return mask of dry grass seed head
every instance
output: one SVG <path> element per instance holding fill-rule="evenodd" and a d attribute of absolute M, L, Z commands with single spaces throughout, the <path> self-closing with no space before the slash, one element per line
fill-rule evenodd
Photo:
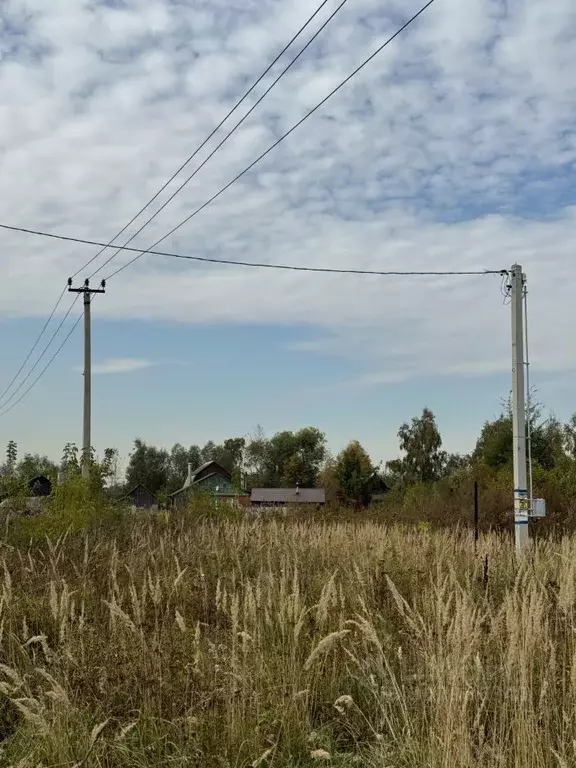
<path fill-rule="evenodd" d="M 335 644 L 350 634 L 350 629 L 343 629 L 331 633 L 322 639 L 313 650 L 305 662 L 304 667 L 306 671 L 310 670 L 316 661 L 323 656 L 328 653 Z"/>

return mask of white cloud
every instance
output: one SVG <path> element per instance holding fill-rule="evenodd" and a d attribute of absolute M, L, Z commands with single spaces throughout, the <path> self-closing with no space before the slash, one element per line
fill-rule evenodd
<path fill-rule="evenodd" d="M 168 360 L 156 361 L 138 358 L 109 358 L 97 363 L 92 364 L 92 374 L 106 374 L 129 373 L 160 365 L 165 366 L 188 366 L 188 361 Z M 76 366 L 75 371 L 83 371 L 82 367 Z"/>
<path fill-rule="evenodd" d="M 92 365 L 92 374 L 108 374 L 129 373 L 148 368 L 158 363 L 144 359 L 126 358 L 111 358 Z"/>
<path fill-rule="evenodd" d="M 257 168 L 162 247 L 188 253 L 260 261 L 373 269 L 435 269 L 502 268 L 519 259 L 527 270 L 531 294 L 533 363 L 547 370 L 570 370 L 576 366 L 572 316 L 573 236 L 576 214 L 570 181 L 576 159 L 575 123 L 576 7 L 572 0 L 553 3 L 441 0 Z M 310 13 L 309 2 L 215 0 L 210 3 L 127 0 L 121 10 L 101 1 L 87 5 L 70 0 L 28 0 L 25 15 L 18 0 L 3 3 L 3 55 L 0 61 L 0 194 L 4 203 L 1 220 L 99 239 L 112 236 L 179 166 Z M 344 356 L 359 361 L 371 383 L 434 375 L 483 373 L 508 368 L 508 314 L 502 304 L 497 278 L 444 279 L 352 278 L 194 265 L 147 255 L 111 283 L 96 312 L 107 318 L 151 318 L 199 323 L 301 323 L 317 327 L 317 339 L 299 346 L 311 353 Z M 217 156 L 136 242 L 145 248 L 230 179 L 383 41 L 419 4 L 362 0 L 348 4 L 320 39 Z M 0 312 L 5 316 L 47 315 L 63 281 L 96 251 L 3 233 L 1 237 L 3 279 L 0 288 Z"/>

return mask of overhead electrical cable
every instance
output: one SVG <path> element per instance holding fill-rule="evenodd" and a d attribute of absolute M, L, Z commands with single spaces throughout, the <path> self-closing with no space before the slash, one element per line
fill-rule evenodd
<path fill-rule="evenodd" d="M 55 313 L 57 310 L 66 291 L 66 286 L 62 291 L 53 309 L 40 332 L 20 367 L 12 379 L 0 395 L 0 406 L 1 408 L 1 403 L 5 396 L 19 376 L 38 345 Z"/>
<path fill-rule="evenodd" d="M 161 238 L 151 245 L 146 253 L 158 246 L 217 199 L 253 168 L 282 142 L 315 113 L 333 96 L 351 80 L 408 27 L 433 4 L 436 0 L 428 0 L 428 2 L 393 34 L 331 91 L 314 107 L 310 110 L 298 121 L 263 152 L 257 158 L 234 177 L 230 181 Z M 123 271 L 144 255 L 142 252 L 113 272 L 106 279 L 107 281 Z"/>
<path fill-rule="evenodd" d="M 290 40 L 260 75 L 256 79 L 244 94 L 233 106 L 224 117 L 186 160 L 159 189 L 153 196 L 112 239 L 105 244 L 101 244 L 101 249 L 73 274 L 72 278 L 76 277 L 98 258 L 106 249 L 113 246 L 114 241 L 124 233 L 158 198 L 205 146 L 243 103 L 322 10 L 329 0 L 323 0 L 312 14 L 297 31 Z M 0 397 L 0 402 L 13 385 L 25 367 L 58 309 L 66 291 L 65 286 L 49 316 L 19 369 Z M 158 214 L 183 187 L 181 187 L 146 223 L 127 242 L 131 242 Z M 271 89 L 300 56 L 305 49 L 303 49 L 268 89 L 265 96 Z M 325 26 L 326 21 L 313 38 L 307 43 L 306 48 Z M 252 112 L 263 97 L 262 96 L 248 114 Z M 236 130 L 236 126 L 227 138 Z M 190 181 L 191 176 L 183 186 Z M 200 170 L 196 169 L 194 175 Z M 329 20 L 336 14 L 332 14 Z"/>
<path fill-rule="evenodd" d="M 270 92 L 287 73 L 345 5 L 347 0 L 342 1 L 297 54 L 279 74 L 253 105 L 231 129 L 201 163 L 167 199 L 123 245 L 128 245 L 158 216 L 206 165 L 254 111 Z M 88 277 L 91 279 L 109 264 L 118 254 L 122 249 L 115 245 L 116 250 L 109 258 Z M 161 242 L 166 238 L 162 238 Z"/>
<path fill-rule="evenodd" d="M 378 271 L 374 270 L 343 269 L 248 262 L 195 256 L 157 251 L 146 251 L 130 247 L 123 247 L 123 250 L 140 253 L 151 253 L 157 255 L 180 259 L 228 265 L 261 268 L 266 268 L 307 272 L 354 275 L 395 276 L 417 277 L 422 276 L 474 276 L 499 275 L 503 277 L 508 274 L 508 269 L 462 270 L 421 270 L 417 271 L 399 270 Z M 18 227 L 0 224 L 0 228 L 28 234 L 91 245 L 99 246 L 100 242 L 81 239 Z M 63 347 L 82 318 L 80 315 L 62 343 L 39 375 L 18 399 L 8 409 L 0 411 L 0 417 L 6 414 L 21 401 L 43 376 Z M 70 307 L 66 316 L 63 320 L 49 343 L 50 344 L 73 307 Z"/>
<path fill-rule="evenodd" d="M 147 254 L 184 260 L 234 266 L 318 273 L 383 276 L 451 276 L 506 275 L 508 271 L 504 269 L 460 270 L 365 270 L 350 268 L 317 267 L 224 259 L 137 248 L 122 245 L 121 250 L 142 255 Z M 91 240 L 42 231 L 8 225 L 0 223 L 0 228 L 26 234 L 94 246 L 99 246 L 101 242 Z"/>
<path fill-rule="evenodd" d="M 313 13 L 297 31 L 290 40 L 260 75 L 256 79 L 248 89 L 203 141 L 198 145 L 194 151 L 153 196 L 123 228 L 96 254 L 71 276 L 74 278 L 82 272 L 102 254 L 107 247 L 114 247 L 113 242 L 126 231 L 158 198 L 177 177 L 190 163 L 245 101 L 276 64 L 312 22 L 330 0 L 323 0 Z M 188 179 L 153 216 L 144 226 L 147 226 L 186 184 L 191 179 Z M 142 230 L 137 231 L 126 244 L 132 241 Z M 275 84 L 284 73 L 276 79 Z M 325 23 L 319 31 L 326 27 Z M 295 60 L 293 60 L 287 69 L 293 64 Z M 301 51 L 296 58 L 300 56 L 303 51 Z M 315 37 L 320 33 L 316 32 Z"/>
<path fill-rule="evenodd" d="M 253 168 L 282 142 L 315 113 L 409 26 L 433 4 L 436 0 L 429 1 L 405 23 L 317 104 L 243 170 L 193 212 L 149 248 L 145 250 L 135 249 L 126 249 L 136 251 L 136 256 L 109 275 L 107 281 L 123 271 L 146 253 L 151 253 L 158 245 L 169 237 L 218 198 Z M 450 274 L 458 275 L 469 274 L 502 274 L 502 269 L 478 272 L 460 272 L 448 271 L 443 273 L 439 272 L 384 272 L 371 274 L 396 275 L 422 275 L 427 274 L 431 275 Z M 74 326 L 40 375 L 26 392 L 27 393 L 41 377 L 63 347 L 74 329 Z M 337 271 L 327 268 L 316 268 L 296 267 L 288 265 L 276 265 L 280 268 L 296 269 L 300 271 Z M 206 257 L 188 257 L 176 254 L 163 254 L 157 252 L 161 255 L 171 255 L 177 258 L 187 258 L 212 262 L 217 261 Z M 260 264 L 233 262 L 239 265 L 246 266 L 271 266 Z M 10 229 L 25 232 L 25 228 L 17 228 L 6 225 L 0 225 L 5 229 Z M 362 274 L 361 271 L 346 270 L 342 272 L 353 274 Z M 126 248 L 116 246 L 118 252 Z M 48 235 L 38 231 L 33 234 Z M 109 245 L 99 244 L 105 249 Z M 60 235 L 57 239 L 63 239 Z"/>
<path fill-rule="evenodd" d="M 70 330 L 52 356 L 36 378 L 33 381 L 20 397 L 6 409 L 0 411 L 0 417 L 5 415 L 18 405 L 35 386 L 50 367 L 82 319 L 83 315 L 81 313 L 76 320 Z"/>
<path fill-rule="evenodd" d="M 39 364 L 54 341 L 60 330 L 69 316 L 79 297 L 77 295 L 65 314 L 48 342 L 34 364 L 9 397 L 0 406 L 2 408 L 9 404 L 22 388 Z"/>

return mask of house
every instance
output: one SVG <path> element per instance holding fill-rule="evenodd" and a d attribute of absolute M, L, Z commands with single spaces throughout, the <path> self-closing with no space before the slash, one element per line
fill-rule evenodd
<path fill-rule="evenodd" d="M 387 494 L 390 490 L 390 488 L 380 475 L 375 472 L 370 481 L 371 499 L 371 504 L 377 504 L 382 502 Z"/>
<path fill-rule="evenodd" d="M 252 490 L 250 499 L 252 506 L 283 506 L 295 504 L 320 505 L 324 505 L 326 501 L 325 489 L 313 488 L 302 488 L 298 487 L 292 488 L 256 488 Z"/>
<path fill-rule="evenodd" d="M 48 496 L 51 494 L 52 486 L 50 479 L 44 476 L 37 476 L 30 479 L 28 486 L 31 496 L 35 497 Z"/>
<path fill-rule="evenodd" d="M 191 463 L 188 467 L 188 475 L 182 488 L 170 495 L 169 499 L 172 506 L 181 509 L 187 507 L 194 494 L 207 493 L 217 499 L 232 503 L 242 504 L 248 502 L 248 493 L 234 484 L 231 473 L 215 461 L 207 461 L 193 472 Z"/>
<path fill-rule="evenodd" d="M 121 501 L 129 504 L 133 507 L 139 509 L 152 509 L 154 510 L 158 508 L 158 499 L 156 495 L 150 491 L 142 484 L 138 484 L 130 490 L 128 494 L 121 499 Z"/>

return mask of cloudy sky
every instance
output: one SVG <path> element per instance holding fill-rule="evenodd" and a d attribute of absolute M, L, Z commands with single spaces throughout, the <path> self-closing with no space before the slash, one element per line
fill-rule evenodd
<path fill-rule="evenodd" d="M 224 195 L 163 243 L 163 249 L 215 258 L 376 270 L 497 270 L 521 262 L 529 279 L 532 377 L 542 400 L 562 418 L 576 410 L 576 349 L 573 320 L 576 132 L 576 6 L 572 0 L 439 0 L 327 104 Z M 397 426 L 427 405 L 436 412 L 448 450 L 469 450 L 482 422 L 496 414 L 509 389 L 509 314 L 496 276 L 415 278 L 322 275 L 202 264 L 148 255 L 112 279 L 93 305 L 93 441 L 98 451 L 115 444 L 126 455 L 135 436 L 161 444 L 201 442 L 250 433 L 260 423 L 268 433 L 312 424 L 325 430 L 334 451 L 354 437 L 364 443 L 376 461 L 395 455 Z M 317 0 L 3 0 L 0 24 L 0 222 L 108 242 L 125 225 L 197 147 L 312 13 Z M 422 5 L 414 0 L 348 0 L 333 21 L 216 155 L 132 244 L 146 249 L 236 175 L 332 89 Z M 66 282 L 98 249 L 2 231 L 0 235 L 0 391 L 12 380 Z M 59 454 L 65 441 L 81 441 L 82 339 L 79 327 L 36 388 L 0 420 L 0 441 L 17 440 L 22 450 Z M 248 110 L 290 58 L 288 53 L 230 121 L 228 128 Z M 291 51 L 294 55 L 338 4 L 330 0 Z M 24 371 L 24 376 L 73 300 L 66 295 L 49 330 Z M 215 145 L 210 143 L 149 211 L 153 212 Z M 97 277 L 105 277 L 131 257 L 120 253 Z M 59 335 L 23 388 L 21 394 L 59 345 Z M 110 250 L 76 278 L 85 278 L 114 252 Z M 64 335 L 80 310 L 78 301 L 63 328 Z M 124 240 L 143 222 L 128 228 Z"/>

